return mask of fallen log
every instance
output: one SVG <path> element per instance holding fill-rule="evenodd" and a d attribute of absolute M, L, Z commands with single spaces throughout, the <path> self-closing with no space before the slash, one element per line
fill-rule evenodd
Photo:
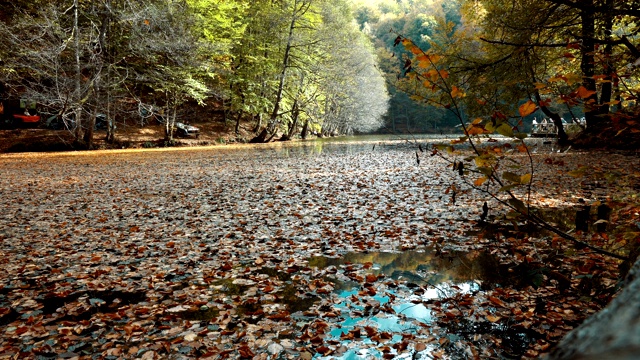
<path fill-rule="evenodd" d="M 567 334 L 550 354 L 547 360 L 635 360 L 640 359 L 640 259 L 634 265 L 627 275 L 621 292 L 604 309 L 590 317 L 582 324 Z"/>

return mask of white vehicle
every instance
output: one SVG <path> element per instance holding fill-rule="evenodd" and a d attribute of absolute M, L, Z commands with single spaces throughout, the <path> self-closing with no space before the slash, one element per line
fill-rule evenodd
<path fill-rule="evenodd" d="M 194 136 L 196 138 L 200 137 L 199 136 L 200 129 L 194 126 L 186 124 L 180 122 L 176 122 L 174 126 L 175 126 L 175 131 L 178 136 L 185 137 L 190 137 Z"/>

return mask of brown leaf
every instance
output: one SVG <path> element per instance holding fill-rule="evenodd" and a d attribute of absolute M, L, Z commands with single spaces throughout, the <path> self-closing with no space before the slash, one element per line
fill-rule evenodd
<path fill-rule="evenodd" d="M 239 348 L 238 351 L 242 359 L 243 358 L 253 358 L 255 355 L 248 346 L 247 347 L 246 345 Z"/>
<path fill-rule="evenodd" d="M 502 307 L 506 307 L 505 303 L 501 300 L 499 298 L 492 296 L 490 296 L 489 299 L 490 302 L 496 306 Z"/>

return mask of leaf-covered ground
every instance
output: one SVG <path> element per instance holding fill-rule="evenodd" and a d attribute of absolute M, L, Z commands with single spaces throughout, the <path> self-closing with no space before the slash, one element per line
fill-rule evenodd
<path fill-rule="evenodd" d="M 573 248 L 567 242 L 542 234 L 532 236 L 519 229 L 481 229 L 477 224 L 484 198 L 466 188 L 443 160 L 421 152 L 418 166 L 414 147 L 404 143 L 310 144 L 302 146 L 273 145 L 169 150 L 10 155 L 1 157 L 0 204 L 0 258 L 4 266 L 0 278 L 0 358 L 254 358 L 258 359 L 339 357 L 348 358 L 488 358 L 534 356 L 547 352 L 560 337 L 610 300 L 618 277 L 617 261 Z M 611 236 L 590 234 L 589 241 L 613 248 L 637 234 L 638 157 L 612 154 L 551 153 L 542 147 L 537 154 L 536 201 L 544 206 L 566 207 L 602 199 L 618 204 L 611 216 Z M 581 171 L 592 179 L 564 176 L 582 165 L 602 166 L 601 171 Z M 613 233 L 617 222 L 626 228 Z"/>

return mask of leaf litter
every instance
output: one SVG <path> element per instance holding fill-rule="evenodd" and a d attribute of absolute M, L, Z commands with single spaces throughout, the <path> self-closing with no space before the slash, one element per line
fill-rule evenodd
<path fill-rule="evenodd" d="M 478 232 L 479 195 L 466 188 L 438 157 L 421 156 L 417 165 L 413 146 L 401 142 L 379 143 L 280 145 L 176 151 L 146 151 L 11 155 L 0 157 L 4 175 L 1 181 L 0 254 L 5 265 L 0 277 L 0 358 L 233 358 L 465 358 L 536 357 L 545 353 L 568 331 L 610 301 L 617 284 L 617 263 L 592 253 L 568 249 L 561 241 L 545 234 L 534 235 L 517 229 Z M 638 158 L 617 154 L 592 155 L 540 152 L 535 201 L 545 207 L 573 206 L 582 202 L 606 201 L 618 204 L 609 221 L 626 226 L 606 240 L 606 233 L 588 234 L 590 240 L 614 246 L 638 232 L 637 173 Z M 601 167 L 585 178 L 557 176 L 585 165 Z"/>

